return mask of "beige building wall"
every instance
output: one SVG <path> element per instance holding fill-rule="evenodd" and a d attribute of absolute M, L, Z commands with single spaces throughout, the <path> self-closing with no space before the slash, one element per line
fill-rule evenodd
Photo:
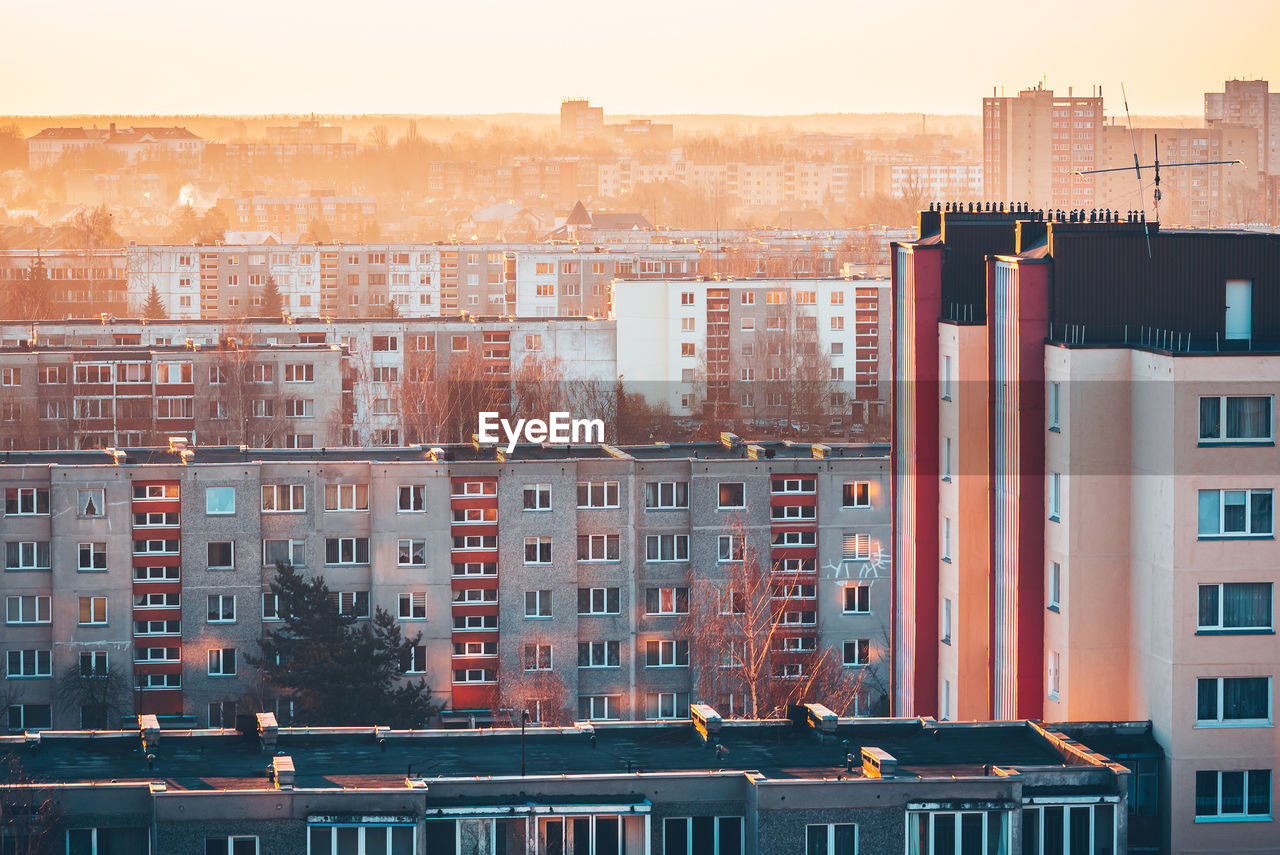
<path fill-rule="evenodd" d="M 1202 444 L 1199 435 L 1199 399 L 1205 395 L 1272 395 L 1280 386 L 1280 360 L 1266 356 L 1177 356 L 1140 350 L 1046 347 L 1046 395 L 1059 383 L 1059 431 L 1052 430 L 1052 404 L 1047 409 L 1046 480 L 1062 472 L 1060 520 L 1046 522 L 1046 561 L 1061 564 L 1061 597 L 1045 620 L 1046 667 L 1056 651 L 1060 657 L 1059 694 L 1046 700 L 1046 720 L 1149 719 L 1168 759 L 1160 785 L 1164 810 L 1171 819 L 1171 851 L 1177 853 L 1280 852 L 1280 839 L 1270 818 L 1196 818 L 1196 772 L 1248 769 L 1271 770 L 1273 807 L 1280 742 L 1274 727 L 1274 681 L 1280 650 L 1273 628 L 1262 631 L 1207 633 L 1198 629 L 1199 585 L 1235 582 L 1273 582 L 1280 562 L 1273 536 L 1206 538 L 1198 533 L 1199 490 L 1278 489 L 1280 460 L 1274 444 Z M 1263 724 L 1197 724 L 1197 681 L 1208 677 L 1270 677 L 1270 714 Z"/>

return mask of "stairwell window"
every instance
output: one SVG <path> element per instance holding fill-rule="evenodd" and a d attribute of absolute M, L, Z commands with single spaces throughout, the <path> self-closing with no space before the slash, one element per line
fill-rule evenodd
<path fill-rule="evenodd" d="M 1050 473 L 1048 488 L 1048 517 L 1050 521 L 1059 522 L 1061 517 L 1061 474 L 1056 472 Z"/>
<path fill-rule="evenodd" d="M 1273 535 L 1272 510 L 1273 490 L 1200 490 L 1198 496 L 1198 530 L 1200 538 L 1213 537 L 1246 537 L 1269 536 Z"/>

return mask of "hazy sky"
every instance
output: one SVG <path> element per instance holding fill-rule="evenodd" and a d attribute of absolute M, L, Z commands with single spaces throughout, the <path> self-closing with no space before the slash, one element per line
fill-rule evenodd
<path fill-rule="evenodd" d="M 1280 0 L 1238 0 L 1214 5 L 1198 0 L 1076 0 L 1052 4 L 1030 0 L 814 0 L 732 0 L 602 0 L 568 3 L 551 0 L 361 0 L 226 0 L 216 3 L 188 0 L 2 0 L 6 37 L 0 57 L 0 114 L 125 113 L 415 112 L 430 113 L 554 112 L 565 95 L 587 95 L 611 113 L 729 112 L 764 114 L 903 111 L 979 113 L 981 97 L 998 84 L 1011 93 L 1044 77 L 1051 88 L 1086 90 L 1099 82 L 1117 112 L 1122 80 L 1136 114 L 1202 113 L 1202 92 L 1219 90 L 1225 77 L 1269 77 L 1280 90 Z"/>

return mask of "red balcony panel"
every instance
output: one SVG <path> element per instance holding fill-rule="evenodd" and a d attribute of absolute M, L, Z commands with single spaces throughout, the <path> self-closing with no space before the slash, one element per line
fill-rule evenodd
<path fill-rule="evenodd" d="M 138 714 L 173 715 L 183 715 L 182 693 L 180 689 L 166 690 L 141 690 L 137 692 Z"/>

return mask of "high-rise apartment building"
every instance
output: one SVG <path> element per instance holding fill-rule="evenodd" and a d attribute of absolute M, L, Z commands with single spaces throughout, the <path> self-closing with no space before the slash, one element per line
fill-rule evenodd
<path fill-rule="evenodd" d="M 1222 124 L 1249 127 L 1257 132 L 1257 155 L 1253 160 L 1259 173 L 1272 174 L 1280 164 L 1280 92 L 1271 93 L 1267 79 L 1249 80 L 1232 79 L 1225 81 L 1223 92 L 1204 93 L 1204 114 L 1205 124 L 1212 127 Z"/>
<path fill-rule="evenodd" d="M 600 135 L 603 130 L 603 107 L 592 107 L 587 98 L 568 98 L 563 100 L 560 109 L 560 137 L 563 142 L 578 142 L 589 141 Z"/>
<path fill-rule="evenodd" d="M 1280 749 L 1272 724 L 1278 647 L 1274 636 L 1274 494 L 1280 483 L 1274 448 L 1274 403 L 1280 372 L 1280 316 L 1275 296 L 1280 278 L 1280 237 L 1266 234 L 1176 231 L 1108 212 L 1046 222 L 1040 213 L 922 212 L 919 239 L 897 245 L 894 262 L 895 368 L 900 383 L 895 399 L 894 508 L 897 606 L 895 692 L 898 710 L 950 718 L 1149 719 L 1169 762 L 1146 797 L 1167 807 L 1166 852 L 1274 851 L 1271 789 Z"/>
<path fill-rule="evenodd" d="M 1022 91 L 1015 97 L 995 95 L 983 99 L 984 199 L 993 202 L 1028 200 L 1034 205 L 1065 209 L 1092 208 L 1099 203 L 1092 182 L 1071 173 L 1097 168 L 1103 121 L 1103 99 L 1100 86 L 1089 96 L 1075 96 L 1071 88 L 1065 97 L 1038 85 Z"/>

